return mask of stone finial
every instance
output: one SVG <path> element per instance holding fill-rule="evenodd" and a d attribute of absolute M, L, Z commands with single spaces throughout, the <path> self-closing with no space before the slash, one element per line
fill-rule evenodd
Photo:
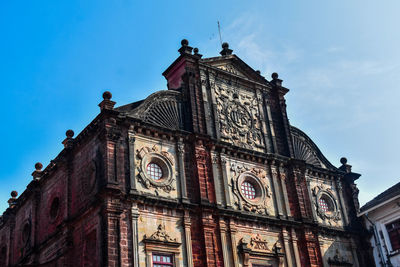
<path fill-rule="evenodd" d="M 202 56 L 202 54 L 199 54 L 199 49 L 198 48 L 194 48 L 193 51 L 195 56 L 198 56 L 196 57 L 201 58 Z"/>
<path fill-rule="evenodd" d="M 352 168 L 352 166 L 348 164 L 347 163 L 347 158 L 343 157 L 340 159 L 340 163 L 343 165 L 339 167 L 339 169 L 347 173 L 350 173 Z"/>
<path fill-rule="evenodd" d="M 189 43 L 187 39 L 183 39 L 181 42 L 181 47 L 178 51 L 181 55 L 186 54 L 192 54 L 192 52 L 193 48 L 189 46 Z"/>
<path fill-rule="evenodd" d="M 39 181 L 41 177 L 43 172 L 42 171 L 43 165 L 39 162 L 38 161 L 35 165 L 35 171 L 33 171 L 32 175 L 34 180 Z"/>
<path fill-rule="evenodd" d="M 66 137 L 62 143 L 63 144 L 65 148 L 71 148 L 73 144 L 73 141 L 74 131 L 70 129 L 66 131 Z"/>
<path fill-rule="evenodd" d="M 11 194 L 10 194 L 13 199 L 16 199 L 17 195 L 18 197 L 18 192 L 16 191 L 12 191 Z"/>
<path fill-rule="evenodd" d="M 113 109 L 116 102 L 115 102 L 111 100 L 112 96 L 111 92 L 107 91 L 105 91 L 102 96 L 103 97 L 103 101 L 99 103 L 100 110 L 111 110 Z"/>
<path fill-rule="evenodd" d="M 272 79 L 271 83 L 275 85 L 280 87 L 281 85 L 282 87 L 282 81 L 283 80 L 279 79 L 279 77 L 278 73 L 274 72 L 275 73 L 272 73 L 271 77 Z"/>
<path fill-rule="evenodd" d="M 225 41 L 222 45 L 222 51 L 220 53 L 222 56 L 231 55 L 233 51 L 232 49 L 229 49 L 229 44 L 226 42 Z"/>
<path fill-rule="evenodd" d="M 11 193 L 11 197 L 8 201 L 9 207 L 11 208 L 15 207 L 17 199 L 18 193 L 17 191 L 12 191 Z"/>

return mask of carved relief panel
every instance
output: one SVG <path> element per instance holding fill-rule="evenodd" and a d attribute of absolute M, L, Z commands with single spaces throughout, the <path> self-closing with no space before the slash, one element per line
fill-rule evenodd
<path fill-rule="evenodd" d="M 275 213 L 272 195 L 271 180 L 264 168 L 253 164 L 243 163 L 236 161 L 232 161 L 230 164 L 229 176 L 230 176 L 229 184 L 232 195 L 231 202 L 236 209 L 259 214 L 275 216 Z"/>
<path fill-rule="evenodd" d="M 265 147 L 262 129 L 262 111 L 260 111 L 259 106 L 261 99 L 257 98 L 256 94 L 247 88 L 242 87 L 238 84 L 234 85 L 227 81 L 220 79 L 216 79 L 215 83 L 211 83 L 214 91 L 216 104 L 216 122 L 220 133 L 220 137 L 222 141 L 228 142 L 240 147 L 260 151 L 264 151 Z"/>
<path fill-rule="evenodd" d="M 347 240 L 343 238 L 335 237 L 333 236 L 319 235 L 320 247 L 324 265 L 329 266 L 358 266 L 357 262 L 355 261 L 353 256 L 354 250 L 352 245 L 351 240 Z"/>

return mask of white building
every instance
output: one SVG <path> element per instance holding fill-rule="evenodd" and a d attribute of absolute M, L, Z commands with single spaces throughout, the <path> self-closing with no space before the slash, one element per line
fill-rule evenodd
<path fill-rule="evenodd" d="M 400 183 L 397 184 L 388 189 L 364 205 L 360 210 L 359 216 L 362 216 L 367 229 L 370 229 L 371 233 L 371 242 L 376 266 L 389 266 L 400 267 Z"/>

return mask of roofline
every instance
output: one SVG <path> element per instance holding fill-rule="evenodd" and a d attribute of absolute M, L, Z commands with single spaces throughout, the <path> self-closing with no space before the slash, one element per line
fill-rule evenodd
<path fill-rule="evenodd" d="M 382 206 L 396 199 L 396 198 L 400 198 L 400 195 L 397 195 L 387 200 L 377 204 L 378 205 L 375 205 L 368 209 L 359 213 L 357 216 L 360 217 L 365 214 Z"/>

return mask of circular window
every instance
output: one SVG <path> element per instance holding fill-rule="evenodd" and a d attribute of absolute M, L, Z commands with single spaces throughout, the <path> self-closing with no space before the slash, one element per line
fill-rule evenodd
<path fill-rule="evenodd" d="M 244 181 L 241 185 L 241 189 L 242 193 L 247 199 L 254 200 L 256 197 L 256 190 L 254 186 L 250 182 L 246 181 Z"/>
<path fill-rule="evenodd" d="M 60 205 L 60 201 L 58 197 L 57 197 L 53 199 L 50 209 L 50 218 L 53 220 L 58 216 L 59 212 Z"/>
<path fill-rule="evenodd" d="M 157 164 L 152 162 L 148 164 L 146 170 L 149 177 L 155 180 L 159 180 L 163 177 L 163 173 L 162 168 Z"/>

